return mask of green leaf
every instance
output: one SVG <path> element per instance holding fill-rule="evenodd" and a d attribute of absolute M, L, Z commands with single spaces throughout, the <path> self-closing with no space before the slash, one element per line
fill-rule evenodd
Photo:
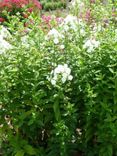
<path fill-rule="evenodd" d="M 25 152 L 22 150 L 21 150 L 17 152 L 15 156 L 24 156 Z"/>
<path fill-rule="evenodd" d="M 26 145 L 24 148 L 27 154 L 32 155 L 36 155 L 36 152 L 34 148 L 30 145 Z"/>
<path fill-rule="evenodd" d="M 56 120 L 59 121 L 61 117 L 60 114 L 59 99 L 57 98 L 55 101 L 54 105 L 53 106 L 54 111 Z"/>

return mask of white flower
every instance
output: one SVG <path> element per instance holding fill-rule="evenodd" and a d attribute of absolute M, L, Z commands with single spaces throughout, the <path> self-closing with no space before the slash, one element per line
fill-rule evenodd
<path fill-rule="evenodd" d="M 52 79 L 51 78 L 51 83 L 52 85 L 56 85 L 56 80 Z"/>
<path fill-rule="evenodd" d="M 0 36 L 0 54 L 1 54 L 12 48 L 12 45 L 10 44 L 5 40 L 4 40 L 2 36 Z"/>
<path fill-rule="evenodd" d="M 68 64 L 64 64 L 64 68 L 68 68 Z"/>
<path fill-rule="evenodd" d="M 65 32 L 67 32 L 69 30 L 69 26 L 68 25 L 64 25 L 62 26 Z"/>
<path fill-rule="evenodd" d="M 2 36 L 2 38 L 11 38 L 12 37 L 10 33 L 8 30 L 6 30 L 8 29 L 3 26 L 1 26 L 0 29 L 0 36 Z"/>
<path fill-rule="evenodd" d="M 64 21 L 66 24 L 75 23 L 76 22 L 77 24 L 78 20 L 77 17 L 72 15 L 68 15 L 64 20 Z"/>
<path fill-rule="evenodd" d="M 24 43 L 24 45 L 28 43 L 28 36 L 24 35 L 26 36 L 23 36 L 21 39 L 23 45 Z"/>
<path fill-rule="evenodd" d="M 68 79 L 70 82 L 73 78 L 73 77 L 71 74 L 70 76 L 71 70 L 68 66 L 67 64 L 61 65 L 60 63 L 55 69 L 51 71 L 51 76 L 50 81 L 52 85 L 56 85 L 57 81 L 60 80 L 61 80 L 62 83 L 65 83 Z"/>
<path fill-rule="evenodd" d="M 67 80 L 68 74 L 64 72 L 62 75 L 62 76 L 65 80 L 66 78 Z"/>
<path fill-rule="evenodd" d="M 66 47 L 64 45 L 60 45 L 60 49 L 62 50 Z"/>
<path fill-rule="evenodd" d="M 71 72 L 71 69 L 69 68 L 65 68 L 65 72 L 67 73 L 68 76 Z"/>
<path fill-rule="evenodd" d="M 58 44 L 59 42 L 58 38 L 56 38 L 53 40 L 55 44 Z"/>
<path fill-rule="evenodd" d="M 27 35 L 26 35 L 22 37 L 21 38 L 21 44 L 27 48 L 31 47 L 29 46 L 31 45 L 35 45 L 35 44 L 34 40 Z"/>
<path fill-rule="evenodd" d="M 62 77 L 61 81 L 62 79 L 62 83 L 65 83 L 66 82 L 66 78 L 64 77 Z"/>
<path fill-rule="evenodd" d="M 58 77 L 57 73 L 56 76 L 55 74 L 53 78 L 56 82 L 58 78 Z"/>
<path fill-rule="evenodd" d="M 92 42 L 95 48 L 98 48 L 100 44 L 100 42 L 98 41 L 93 40 Z"/>
<path fill-rule="evenodd" d="M 58 32 L 59 31 L 54 28 L 48 32 L 47 36 L 49 37 L 53 36 L 51 37 L 58 38 L 63 38 L 63 35 Z"/>
<path fill-rule="evenodd" d="M 70 2 L 71 6 L 70 5 L 71 9 L 73 9 L 77 7 L 81 10 L 82 9 L 84 9 L 85 5 L 82 1 L 83 0 L 73 0 Z"/>
<path fill-rule="evenodd" d="M 72 74 L 71 76 L 70 74 L 68 77 L 68 81 L 69 79 L 71 81 L 73 78 Z"/>
<path fill-rule="evenodd" d="M 63 73 L 64 72 L 64 68 L 63 65 L 59 65 L 55 68 L 54 73 L 54 74 Z"/>
<path fill-rule="evenodd" d="M 101 42 L 94 40 L 96 39 L 91 39 L 87 40 L 83 46 L 84 49 L 87 49 L 88 52 L 90 52 L 94 51 L 94 49 L 99 47 L 100 43 Z"/>
<path fill-rule="evenodd" d="M 93 29 L 93 33 L 95 33 L 100 32 L 103 28 L 100 23 L 99 25 L 98 23 L 98 26 L 95 22 Z"/>
<path fill-rule="evenodd" d="M 49 31 L 48 35 L 51 36 L 51 35 L 56 36 L 60 35 L 59 34 L 59 33 L 54 27 L 53 29 Z"/>
<path fill-rule="evenodd" d="M 80 29 L 80 34 L 81 36 L 85 36 L 86 33 L 84 29 Z"/>
<path fill-rule="evenodd" d="M 47 40 L 52 39 L 54 43 L 54 44 L 58 44 L 60 39 L 64 38 L 64 34 L 63 36 L 61 32 L 60 34 L 59 31 L 54 28 L 53 29 L 49 31 L 47 35 L 45 36 L 45 40 L 49 41 Z"/>

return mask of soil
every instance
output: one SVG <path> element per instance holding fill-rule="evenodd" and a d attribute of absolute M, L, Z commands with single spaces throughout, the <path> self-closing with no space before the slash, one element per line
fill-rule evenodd
<path fill-rule="evenodd" d="M 78 152 L 79 153 L 76 153 L 72 156 L 83 156 L 83 154 Z"/>

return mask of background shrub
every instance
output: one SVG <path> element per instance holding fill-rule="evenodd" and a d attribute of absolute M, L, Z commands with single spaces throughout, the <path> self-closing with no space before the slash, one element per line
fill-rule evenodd
<path fill-rule="evenodd" d="M 64 1 L 55 1 L 57 2 L 51 1 L 43 1 L 45 0 L 41 1 L 41 3 L 44 11 L 45 10 L 46 11 L 60 9 L 61 7 L 61 9 L 66 7 L 66 2 Z"/>
<path fill-rule="evenodd" d="M 31 1 L 23 0 L 16 0 L 18 1 L 12 0 L 2 0 L 0 3 L 0 23 L 4 23 L 6 20 L 8 23 L 8 13 L 11 16 L 19 14 L 21 15 L 21 19 L 19 20 L 22 20 L 26 18 L 28 18 L 28 17 L 32 11 L 39 12 L 40 8 L 41 10 L 41 5 L 39 1 L 37 0 L 29 0 Z"/>

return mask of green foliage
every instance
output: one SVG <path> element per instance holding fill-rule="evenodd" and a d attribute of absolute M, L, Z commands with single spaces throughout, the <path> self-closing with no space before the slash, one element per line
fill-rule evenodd
<path fill-rule="evenodd" d="M 33 24 L 28 24 L 28 29 L 24 28 L 23 23 L 17 18 L 11 18 L 10 23 L 6 23 L 7 26 L 12 35 L 10 42 L 12 48 L 3 53 L 0 53 L 0 145 L 2 150 L 2 154 L 6 156 L 70 156 L 77 151 L 82 153 L 87 156 L 110 156 L 117 155 L 117 105 L 117 44 L 116 46 L 117 38 L 115 23 L 109 18 L 109 24 L 105 26 L 104 23 L 100 23 L 97 19 L 96 27 L 94 27 L 94 23 L 90 24 L 82 20 L 78 21 L 76 17 L 69 16 L 72 22 L 64 25 L 65 22 L 57 27 L 57 33 L 53 32 L 59 36 L 50 36 L 45 33 L 40 26 L 41 24 L 41 20 L 33 14 L 26 20 L 33 21 Z M 71 80 L 65 79 L 61 79 L 66 77 L 66 71 L 63 72 L 63 66 L 67 66 L 67 72 L 71 74 Z M 59 65 L 60 71 L 55 71 Z M 52 76 L 57 77 L 56 79 L 52 78 Z M 73 22 L 76 19 L 78 23 Z M 52 80 L 57 80 L 53 83 Z"/>
<path fill-rule="evenodd" d="M 45 10 L 46 11 L 60 9 L 61 8 L 65 8 L 66 6 L 66 2 L 64 1 L 54 1 L 56 2 L 52 1 L 48 1 L 48 2 L 43 0 L 42 2 L 41 0 L 41 3 L 44 11 Z"/>
<path fill-rule="evenodd" d="M 0 67 L 1 71 L 0 80 L 0 105 L 2 110 L 0 114 L 0 122 L 2 126 L 1 129 L 5 137 L 2 144 L 3 155 L 13 155 L 17 156 L 32 155 L 38 155 L 42 156 L 46 155 L 65 156 L 70 151 L 70 147 L 68 150 L 67 144 L 71 144 L 72 137 L 75 133 L 76 113 L 76 109 L 74 104 L 71 99 L 70 95 L 72 91 L 71 82 L 62 87 L 61 83 L 57 88 L 52 86 L 52 84 L 48 81 L 47 77 L 51 74 L 51 70 L 55 67 L 51 64 L 54 63 L 55 58 L 55 54 L 51 54 L 45 48 L 44 52 L 40 47 L 44 39 L 44 35 L 42 31 L 38 28 L 36 22 L 28 36 L 30 45 L 29 47 L 21 44 L 21 40 L 22 36 L 20 34 L 22 27 L 21 23 L 19 23 L 19 32 L 17 32 L 11 42 L 14 47 L 12 50 L 0 56 Z M 59 54 L 60 53 L 56 54 L 57 62 L 59 62 Z M 11 24 L 11 30 L 13 31 L 12 22 Z M 63 62 L 63 56 L 60 62 Z"/>

